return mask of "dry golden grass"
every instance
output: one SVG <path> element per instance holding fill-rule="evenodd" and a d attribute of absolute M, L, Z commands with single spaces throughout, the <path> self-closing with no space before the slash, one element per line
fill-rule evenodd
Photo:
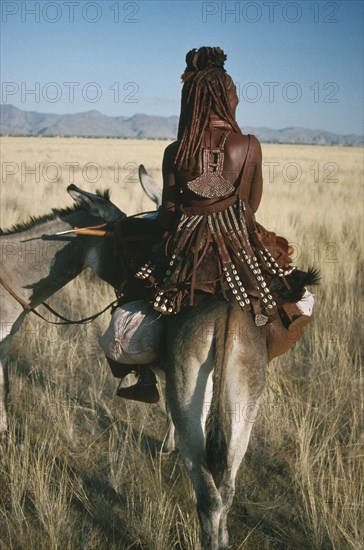
<path fill-rule="evenodd" d="M 360 284 L 362 241 L 362 149 L 310 146 L 263 145 L 265 181 L 264 197 L 257 217 L 260 222 L 296 243 L 298 265 L 305 268 L 312 263 L 322 271 L 323 283 L 316 291 L 315 319 L 301 342 L 286 355 L 273 361 L 267 372 L 267 387 L 245 460 L 240 471 L 234 504 L 229 518 L 232 549 L 363 549 L 362 512 L 364 497 L 363 377 L 360 362 Z M 49 327 L 28 316 L 13 347 L 10 372 L 12 405 L 10 435 L 1 445 L 0 482 L 0 548 L 43 550 L 56 549 L 196 549 L 198 532 L 192 489 L 177 455 L 164 458 L 157 451 L 165 433 L 162 408 L 127 402 L 114 397 L 115 385 L 96 340 L 109 321 L 107 315 L 88 327 Z M 162 154 L 167 142 L 162 141 L 26 138 L 5 138 L 2 145 L 2 162 L 19 164 L 19 173 L 2 180 L 2 228 L 55 207 L 72 203 L 64 189 L 69 182 L 66 162 L 78 162 L 81 169 L 89 162 L 99 163 L 103 177 L 93 184 L 82 178 L 82 171 L 75 172 L 74 183 L 88 189 L 111 187 L 113 201 L 128 213 L 154 208 L 135 181 L 124 181 L 138 163 L 143 163 L 160 183 Z M 49 301 L 70 316 L 84 315 L 101 308 L 114 296 L 111 289 L 86 272 Z M 62 167 L 61 181 L 53 182 L 21 177 L 21 162 L 27 168 L 39 161 L 40 169 L 52 161 Z M 114 172 L 108 168 L 118 162 L 122 168 L 119 182 L 114 181 Z M 269 166 L 278 161 L 275 177 L 270 181 Z M 289 182 L 296 174 L 293 164 L 303 172 L 299 181 Z M 48 181 L 54 176 L 49 166 Z"/>
<path fill-rule="evenodd" d="M 153 205 L 143 192 L 139 183 L 137 169 L 139 164 L 144 163 L 152 175 L 161 183 L 161 166 L 163 151 L 168 142 L 160 140 L 129 140 L 62 138 L 15 138 L 2 138 L 2 194 L 1 227 L 7 226 L 27 218 L 29 214 L 38 215 L 47 212 L 56 205 L 72 204 L 72 200 L 65 191 L 68 184 L 73 183 L 83 188 L 93 191 L 98 188 L 110 188 L 112 192 L 112 200 L 129 214 L 137 213 L 134 208 L 145 210 L 154 209 Z M 16 197 L 11 191 L 16 187 Z"/>

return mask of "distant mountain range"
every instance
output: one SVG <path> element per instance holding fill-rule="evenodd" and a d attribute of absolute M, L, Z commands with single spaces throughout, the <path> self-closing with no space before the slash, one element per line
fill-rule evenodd
<path fill-rule="evenodd" d="M 131 117 L 120 116 L 116 117 L 106 116 L 95 110 L 81 113 L 62 115 L 25 111 L 11 105 L 0 105 L 0 134 L 6 135 L 71 136 L 94 137 L 130 138 L 161 138 L 172 139 L 176 138 L 178 125 L 178 116 L 167 117 L 136 114 Z M 242 132 L 254 134 L 261 142 L 281 143 L 358 146 L 363 145 L 363 137 L 355 134 L 343 135 L 325 131 L 298 127 L 290 127 L 278 130 L 262 127 L 244 127 Z"/>

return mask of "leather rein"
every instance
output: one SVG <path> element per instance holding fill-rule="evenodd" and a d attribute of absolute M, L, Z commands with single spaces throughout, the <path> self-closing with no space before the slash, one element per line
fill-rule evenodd
<path fill-rule="evenodd" d="M 91 322 L 112 307 L 117 304 L 118 300 L 117 299 L 112 302 L 101 311 L 97 313 L 82 319 L 78 320 L 72 320 L 68 319 L 54 310 L 54 309 L 45 302 L 43 302 L 39 305 L 42 305 L 56 317 L 63 320 L 61 321 L 50 321 L 40 313 L 22 298 L 18 295 L 15 292 L 6 282 L 1 276 L 0 279 L 0 283 L 7 292 L 22 306 L 25 311 L 31 312 L 43 320 L 50 324 L 59 325 L 81 324 L 85 324 Z"/>

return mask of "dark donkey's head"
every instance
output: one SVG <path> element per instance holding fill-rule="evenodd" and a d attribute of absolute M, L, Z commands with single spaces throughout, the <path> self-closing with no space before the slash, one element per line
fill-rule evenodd
<path fill-rule="evenodd" d="M 127 216 L 115 205 L 110 200 L 110 194 L 108 190 L 102 192 L 97 190 L 95 194 L 86 191 L 72 184 L 67 187 L 68 192 L 74 200 L 77 206 L 94 219 L 94 223 L 89 224 L 92 225 L 105 221 L 108 225 L 105 229 L 108 233 L 104 236 L 88 236 L 81 233 L 77 237 L 80 243 L 92 243 L 89 249 L 90 251 L 88 266 L 102 279 L 111 285 L 115 288 L 119 288 L 128 275 L 127 265 L 122 257 L 116 253 L 114 239 L 110 238 L 115 226 Z"/>
<path fill-rule="evenodd" d="M 71 196 L 79 207 L 89 212 L 93 217 L 102 219 L 109 223 L 114 223 L 127 216 L 115 205 L 110 200 L 110 195 L 109 190 L 99 191 L 98 189 L 95 194 L 85 191 L 73 184 L 72 184 L 67 187 L 67 191 Z"/>
<path fill-rule="evenodd" d="M 129 276 L 135 273 L 144 262 L 150 259 L 152 245 L 162 239 L 162 230 L 154 220 L 158 211 L 151 212 L 149 216 L 139 217 L 127 217 L 110 201 L 108 192 L 93 194 L 73 185 L 68 186 L 67 190 L 78 206 L 96 218 L 104 220 L 110 224 L 109 228 L 115 238 L 103 237 L 94 237 L 98 243 L 97 265 L 91 267 L 102 279 L 111 284 L 117 290 Z M 141 165 L 139 171 L 140 181 L 145 192 L 158 207 L 161 202 L 161 192 Z M 79 239 L 86 238 L 80 234 Z"/>

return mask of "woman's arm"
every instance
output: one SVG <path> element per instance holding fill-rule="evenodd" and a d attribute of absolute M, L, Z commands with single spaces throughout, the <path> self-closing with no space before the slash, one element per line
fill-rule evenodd
<path fill-rule="evenodd" d="M 162 204 L 159 209 L 159 213 L 157 220 L 160 226 L 165 229 L 168 230 L 172 228 L 179 214 L 178 208 L 179 200 L 179 189 L 176 183 L 173 168 L 173 163 L 176 152 L 176 142 L 171 144 L 165 149 L 162 166 L 163 182 Z"/>
<path fill-rule="evenodd" d="M 256 212 L 260 204 L 262 195 L 263 188 L 262 165 L 262 154 L 260 142 L 253 136 L 251 147 L 254 149 L 251 151 L 252 155 L 252 162 L 254 166 L 254 170 L 250 187 L 248 202 L 250 206 L 254 213 Z"/>

